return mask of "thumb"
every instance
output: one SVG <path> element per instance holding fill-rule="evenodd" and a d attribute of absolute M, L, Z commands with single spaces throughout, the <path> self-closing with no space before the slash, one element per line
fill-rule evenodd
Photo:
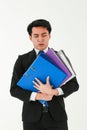
<path fill-rule="evenodd" d="M 50 84 L 50 80 L 49 82 L 50 77 L 48 76 L 46 80 L 46 83 L 49 84 Z"/>

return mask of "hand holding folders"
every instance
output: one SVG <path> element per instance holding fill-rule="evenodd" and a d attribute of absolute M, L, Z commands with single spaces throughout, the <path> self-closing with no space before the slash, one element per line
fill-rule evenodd
<path fill-rule="evenodd" d="M 38 79 L 36 77 L 34 82 L 33 80 L 34 86 L 35 88 L 39 90 L 39 92 L 50 95 L 52 95 L 52 90 L 53 90 L 51 85 L 50 82 L 50 78 L 49 75 L 46 79 L 46 84 L 44 84 Z"/>
<path fill-rule="evenodd" d="M 38 55 L 37 57 L 31 65 L 23 75 L 19 81 L 17 83 L 18 86 L 23 88 L 24 89 L 31 91 L 38 92 L 38 91 L 34 86 L 33 82 L 31 82 L 35 80 L 35 78 L 38 78 L 41 82 L 45 84 L 46 83 L 46 79 L 48 75 L 50 78 L 50 82 L 52 86 L 53 84 L 54 89 L 55 88 L 61 87 L 60 86 L 68 81 L 72 75 L 75 76 L 75 73 L 72 74 L 71 70 L 66 65 L 70 66 L 70 64 L 66 57 L 65 56 L 63 51 L 59 51 L 62 53 L 58 53 L 56 54 L 53 49 L 48 49 L 47 53 Z M 66 59 L 66 62 L 65 60 L 63 61 L 64 58 Z M 64 57 L 63 59 L 62 57 Z M 66 64 L 67 61 L 67 65 Z"/>

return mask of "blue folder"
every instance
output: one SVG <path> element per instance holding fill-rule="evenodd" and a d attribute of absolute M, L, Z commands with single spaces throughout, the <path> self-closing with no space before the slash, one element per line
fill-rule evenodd
<path fill-rule="evenodd" d="M 17 83 L 18 86 L 23 88 L 24 89 L 31 91 L 38 92 L 38 90 L 34 87 L 33 87 L 34 85 L 32 81 L 36 79 L 34 78 L 38 78 L 41 82 L 46 83 L 46 79 L 48 75 L 50 77 L 50 81 L 51 85 L 55 88 L 58 88 L 62 83 L 65 79 L 67 75 L 65 72 L 53 64 L 51 60 L 44 54 L 41 54 L 37 56 L 37 57 L 31 65 L 23 75 L 19 81 Z"/>

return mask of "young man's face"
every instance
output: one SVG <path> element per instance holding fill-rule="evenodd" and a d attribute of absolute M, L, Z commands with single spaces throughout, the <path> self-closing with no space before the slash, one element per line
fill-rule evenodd
<path fill-rule="evenodd" d="M 34 48 L 38 49 L 39 50 L 43 50 L 47 48 L 48 46 L 49 41 L 50 37 L 50 35 L 48 31 L 45 27 L 33 27 L 32 29 L 32 33 L 30 37 L 30 39 L 32 42 L 34 46 Z"/>

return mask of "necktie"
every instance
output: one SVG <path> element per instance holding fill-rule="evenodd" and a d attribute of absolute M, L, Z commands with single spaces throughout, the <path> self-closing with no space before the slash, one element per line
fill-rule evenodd
<path fill-rule="evenodd" d="M 45 52 L 43 51 L 39 51 L 38 54 L 43 54 Z"/>

